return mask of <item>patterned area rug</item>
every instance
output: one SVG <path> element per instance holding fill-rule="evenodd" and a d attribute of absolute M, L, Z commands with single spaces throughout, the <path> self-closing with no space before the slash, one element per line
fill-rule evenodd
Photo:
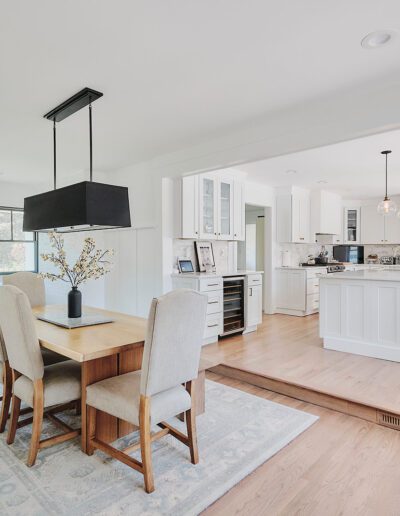
<path fill-rule="evenodd" d="M 31 426 L 19 429 L 14 444 L 8 447 L 5 434 L 0 435 L 0 514 L 25 515 L 154 515 L 194 515 L 198 514 L 251 472 L 285 446 L 316 421 L 317 417 L 243 392 L 208 380 L 206 386 L 206 413 L 198 417 L 198 427 L 200 462 L 196 467 L 190 463 L 188 449 L 169 435 L 153 444 L 153 462 L 156 491 L 149 495 L 144 493 L 142 475 L 98 451 L 90 458 L 80 451 L 78 439 L 40 451 L 35 467 L 29 469 L 25 464 L 28 450 Z M 80 426 L 78 418 L 71 412 L 64 417 L 73 426 Z M 133 434 L 119 441 L 125 446 L 137 440 L 137 436 Z M 44 428 L 46 434 L 55 435 L 56 429 L 47 421 Z M 182 423 L 174 420 L 176 426 L 183 429 Z M 135 456 L 140 459 L 140 451 Z"/>

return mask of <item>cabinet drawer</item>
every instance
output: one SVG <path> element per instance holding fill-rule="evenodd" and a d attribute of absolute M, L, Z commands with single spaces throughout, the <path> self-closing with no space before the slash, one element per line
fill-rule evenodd
<path fill-rule="evenodd" d="M 206 320 L 206 325 L 204 333 L 204 338 L 209 338 L 215 336 L 217 336 L 223 332 L 223 326 L 222 321 L 223 321 L 222 317 L 222 313 L 218 313 L 220 314 L 211 314 L 207 315 Z"/>
<path fill-rule="evenodd" d="M 223 286 L 223 284 L 222 277 L 219 277 L 215 278 L 208 278 L 200 279 L 199 282 L 199 288 L 200 292 L 205 292 L 218 290 L 222 290 Z"/>
<path fill-rule="evenodd" d="M 223 299 L 223 295 L 222 291 L 211 291 L 207 293 L 208 298 L 207 313 L 208 314 L 213 314 L 222 312 Z"/>
<path fill-rule="evenodd" d="M 325 268 L 319 268 L 316 270 L 307 270 L 307 280 L 313 278 L 317 278 L 319 277 L 327 274 L 327 269 Z"/>
<path fill-rule="evenodd" d="M 307 309 L 306 307 L 307 312 L 312 311 L 319 310 L 319 302 L 320 298 L 319 293 L 317 294 L 313 294 L 307 295 Z"/>
<path fill-rule="evenodd" d="M 313 294 L 318 294 L 319 292 L 319 278 L 317 277 L 313 278 L 307 278 L 307 293 L 308 295 Z"/>
<path fill-rule="evenodd" d="M 250 287 L 254 285 L 258 285 L 262 283 L 262 275 L 260 274 L 250 274 L 252 275 L 248 275 L 248 286 Z"/>

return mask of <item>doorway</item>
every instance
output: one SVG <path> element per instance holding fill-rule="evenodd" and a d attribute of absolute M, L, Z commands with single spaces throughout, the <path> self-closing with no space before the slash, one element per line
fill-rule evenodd
<path fill-rule="evenodd" d="M 265 210 L 263 207 L 247 204 L 245 206 L 245 241 L 238 241 L 237 259 L 238 269 L 242 270 L 257 271 L 264 272 L 265 268 Z M 263 307 L 264 305 L 264 293 L 265 289 L 263 289 Z"/>

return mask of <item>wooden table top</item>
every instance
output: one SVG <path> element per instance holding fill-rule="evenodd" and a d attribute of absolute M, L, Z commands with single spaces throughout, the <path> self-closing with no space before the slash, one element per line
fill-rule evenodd
<path fill-rule="evenodd" d="M 86 313 L 99 313 L 113 320 L 115 322 L 72 329 L 66 329 L 44 321 L 36 320 L 36 329 L 40 343 L 43 347 L 79 362 L 83 362 L 115 354 L 136 347 L 144 345 L 147 323 L 147 319 L 115 312 L 95 308 L 85 307 L 82 310 Z M 32 312 L 36 315 L 51 311 L 59 311 L 66 308 L 59 305 L 48 305 L 40 307 L 35 307 Z"/>

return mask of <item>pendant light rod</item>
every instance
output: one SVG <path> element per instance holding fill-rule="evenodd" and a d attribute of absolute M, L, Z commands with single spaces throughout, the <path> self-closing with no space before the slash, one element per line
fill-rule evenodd
<path fill-rule="evenodd" d="M 89 107 L 89 138 L 90 158 L 90 182 L 92 182 L 93 178 L 93 152 L 92 131 L 92 106 L 90 102 Z"/>
<path fill-rule="evenodd" d="M 381 154 L 385 155 L 385 200 L 388 200 L 388 193 L 387 195 L 388 187 L 388 171 L 387 167 L 388 159 L 388 154 L 389 154 L 393 151 L 389 150 L 384 150 L 386 151 L 382 151 Z"/>
<path fill-rule="evenodd" d="M 54 119 L 53 124 L 53 175 L 54 189 L 55 191 L 57 186 L 56 173 L 56 122 Z"/>

